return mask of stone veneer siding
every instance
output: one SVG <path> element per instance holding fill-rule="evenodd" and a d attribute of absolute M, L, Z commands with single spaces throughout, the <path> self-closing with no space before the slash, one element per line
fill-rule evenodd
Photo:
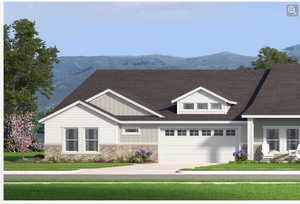
<path fill-rule="evenodd" d="M 123 161 L 128 161 L 128 159 L 132 156 L 134 152 L 140 149 L 144 149 L 146 151 L 151 151 L 155 153 L 150 157 L 150 160 L 158 162 L 158 145 L 156 144 L 101 144 L 99 147 L 100 151 L 96 154 L 82 154 L 78 153 L 74 154 L 66 154 L 62 153 L 62 146 L 60 145 L 45 145 L 45 158 L 48 159 L 52 158 L 56 160 L 87 160 L 98 161 L 109 162 L 114 160 Z"/>

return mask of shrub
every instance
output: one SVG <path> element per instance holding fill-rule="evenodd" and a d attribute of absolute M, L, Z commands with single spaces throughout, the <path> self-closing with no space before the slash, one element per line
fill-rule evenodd
<path fill-rule="evenodd" d="M 235 161 L 246 161 L 247 160 L 247 156 L 248 156 L 247 152 L 243 150 L 237 150 L 239 151 L 235 151 L 233 154 L 234 158 L 235 156 Z"/>
<path fill-rule="evenodd" d="M 17 152 L 17 150 L 15 142 L 13 138 L 5 138 L 4 141 L 4 152 Z"/>
<path fill-rule="evenodd" d="M 41 160 L 45 158 L 43 154 L 37 154 L 34 156 L 34 160 L 37 161 Z"/>
<path fill-rule="evenodd" d="M 32 143 L 29 147 L 30 150 L 34 152 L 42 152 L 44 149 L 44 145 L 43 144 L 34 142 L 35 143 Z"/>
<path fill-rule="evenodd" d="M 132 163 L 143 163 L 149 161 L 149 157 L 154 153 L 152 152 L 146 152 L 145 150 L 141 149 L 140 150 L 133 153 L 134 155 L 129 158 L 129 162 Z"/>

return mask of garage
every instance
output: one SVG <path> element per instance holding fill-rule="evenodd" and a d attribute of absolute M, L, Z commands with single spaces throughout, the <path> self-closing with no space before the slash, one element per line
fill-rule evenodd
<path fill-rule="evenodd" d="M 158 155 L 160 163 L 176 163 L 203 162 L 222 163 L 234 160 L 232 155 L 234 151 L 238 150 L 240 147 L 240 132 L 241 132 L 239 127 L 234 127 L 226 128 L 219 127 L 215 128 L 160 128 L 159 145 L 158 144 L 159 151 L 159 155 Z"/>

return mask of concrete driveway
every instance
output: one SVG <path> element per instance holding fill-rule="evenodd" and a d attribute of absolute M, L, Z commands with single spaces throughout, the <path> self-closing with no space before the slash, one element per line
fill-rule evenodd
<path fill-rule="evenodd" d="M 176 174 L 176 171 L 183 168 L 192 168 L 198 166 L 205 166 L 214 164 L 212 163 L 184 163 L 180 164 L 176 163 L 177 164 L 171 163 L 148 163 L 144 164 L 134 164 L 129 166 L 113 167 L 104 168 L 92 169 L 80 169 L 79 175 L 80 174 L 101 174 L 111 175 L 113 174 L 118 175 L 122 174 L 123 175 L 128 175 L 155 174 Z"/>

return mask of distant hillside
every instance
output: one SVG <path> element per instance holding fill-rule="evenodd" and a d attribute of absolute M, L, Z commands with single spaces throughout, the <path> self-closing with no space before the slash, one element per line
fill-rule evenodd
<path fill-rule="evenodd" d="M 78 86 L 91 74 L 97 69 L 234 69 L 241 65 L 250 67 L 253 60 L 255 60 L 255 57 L 240 55 L 228 52 L 222 52 L 220 53 L 204 56 L 189 58 L 176 57 L 163 55 L 128 56 L 97 56 L 87 57 L 79 56 L 61 57 L 59 58 L 60 62 L 54 66 L 54 77 L 53 81 L 54 85 L 54 92 L 50 100 L 49 100 L 42 96 L 38 96 L 38 104 L 39 110 L 44 111 L 56 105 L 67 95 Z M 295 46 L 284 49 L 290 55 L 300 58 L 300 45 Z"/>

